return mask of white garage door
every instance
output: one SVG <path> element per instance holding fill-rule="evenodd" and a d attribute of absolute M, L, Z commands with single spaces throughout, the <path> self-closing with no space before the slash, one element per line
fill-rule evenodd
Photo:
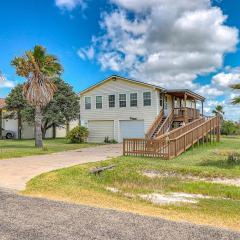
<path fill-rule="evenodd" d="M 142 120 L 131 120 L 133 121 L 128 120 L 126 121 L 120 121 L 120 138 L 121 142 L 124 138 L 144 138 L 144 121 Z"/>
<path fill-rule="evenodd" d="M 88 121 L 89 136 L 88 141 L 91 142 L 104 142 L 105 137 L 107 137 L 111 140 L 114 139 L 114 121 Z"/>

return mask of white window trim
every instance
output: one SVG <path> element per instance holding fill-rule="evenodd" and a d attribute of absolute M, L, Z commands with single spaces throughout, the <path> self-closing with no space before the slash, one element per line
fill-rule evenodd
<path fill-rule="evenodd" d="M 138 93 L 134 92 L 129 94 L 129 98 L 130 104 L 129 102 L 130 106 L 131 107 L 138 107 Z M 136 99 L 133 99 L 133 101 L 137 101 L 137 105 L 135 106 L 131 106 L 131 94 L 136 94 L 137 95 Z"/>
<path fill-rule="evenodd" d="M 96 102 L 95 101 L 95 106 L 97 110 L 100 109 L 104 108 L 103 107 L 103 96 L 99 95 L 98 94 L 95 98 Z M 99 97 L 101 97 L 101 108 L 97 108 L 97 102 L 98 104 L 97 99 Z"/>
<path fill-rule="evenodd" d="M 113 109 L 116 108 L 116 94 L 109 94 L 107 95 L 108 107 L 109 109 Z M 110 104 L 109 98 L 110 96 L 114 96 L 114 107 L 111 107 Z"/>
<path fill-rule="evenodd" d="M 152 105 L 152 92 L 148 91 L 144 92 L 143 93 L 143 106 L 146 107 L 151 107 Z M 150 93 L 150 98 L 144 99 L 144 93 Z M 150 103 L 150 105 L 146 105 L 144 104 L 145 100 L 150 100 L 151 105 Z"/>
<path fill-rule="evenodd" d="M 127 94 L 125 93 L 119 93 L 118 96 L 118 104 L 119 108 L 126 108 L 127 106 Z M 120 101 L 122 101 L 123 103 L 124 100 L 120 100 L 120 95 L 125 95 L 125 104 L 126 103 L 125 107 L 121 107 L 120 105 Z"/>
<path fill-rule="evenodd" d="M 85 96 L 84 99 L 84 106 L 85 110 L 91 110 L 92 108 L 92 97 L 90 96 Z M 86 98 L 90 98 L 90 108 L 86 108 Z"/>

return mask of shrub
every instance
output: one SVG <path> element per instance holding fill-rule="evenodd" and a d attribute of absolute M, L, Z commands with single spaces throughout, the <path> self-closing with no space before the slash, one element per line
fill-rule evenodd
<path fill-rule="evenodd" d="M 85 142 L 87 137 L 88 137 L 89 133 L 88 129 L 86 127 L 80 126 L 76 126 L 78 127 L 73 128 L 67 135 L 68 142 L 73 143 L 81 143 Z"/>
<path fill-rule="evenodd" d="M 234 153 L 230 153 L 228 156 L 228 157 L 227 161 L 229 165 L 239 165 L 240 163 L 240 154 L 239 153 L 233 152 Z"/>
<path fill-rule="evenodd" d="M 115 144 L 118 142 L 114 139 L 109 139 L 108 135 L 106 138 L 105 136 L 104 143 L 110 143 Z"/>

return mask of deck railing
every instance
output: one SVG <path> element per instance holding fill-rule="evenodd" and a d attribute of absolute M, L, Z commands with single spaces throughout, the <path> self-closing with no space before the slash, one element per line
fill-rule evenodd
<path fill-rule="evenodd" d="M 189 119 L 198 119 L 200 116 L 200 111 L 197 109 L 185 107 L 181 107 L 183 108 L 174 108 L 174 116 L 177 117 L 185 117 L 185 115 L 186 113 L 186 117 Z"/>
<path fill-rule="evenodd" d="M 181 132 L 177 129 L 172 131 L 171 132 L 153 140 L 149 139 L 124 139 L 123 146 L 123 154 L 126 155 L 141 156 L 156 157 L 160 157 L 166 159 L 170 159 L 179 155 L 198 142 L 206 137 L 206 140 L 212 141 L 212 135 L 212 134 L 216 134 L 216 138 L 213 138 L 218 142 L 220 138 L 220 117 L 213 117 L 207 120 L 203 119 L 197 120 L 181 128 Z M 210 134 L 210 139 L 205 136 L 207 136 Z"/>
<path fill-rule="evenodd" d="M 156 118 L 153 123 L 150 127 L 145 135 L 146 138 L 151 138 L 154 132 L 161 122 L 163 118 L 164 114 L 163 110 L 161 110 L 159 114 Z"/>
<path fill-rule="evenodd" d="M 208 120 L 207 120 L 201 124 L 190 130 L 186 132 L 185 132 L 177 137 L 169 140 L 168 158 L 176 157 L 177 156 L 184 152 L 192 146 L 197 142 L 205 137 L 209 134 L 214 130 L 219 130 L 220 124 L 220 122 L 219 117 L 214 117 Z M 219 141 L 219 131 L 215 133 L 217 134 L 216 140 Z M 212 141 L 212 139 L 206 138 L 206 141 Z"/>

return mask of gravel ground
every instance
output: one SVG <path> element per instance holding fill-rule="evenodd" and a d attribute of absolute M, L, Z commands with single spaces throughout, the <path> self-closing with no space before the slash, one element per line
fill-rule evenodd
<path fill-rule="evenodd" d="M 19 196 L 13 193 L 2 190 L 0 190 L 0 240 L 64 240 L 101 239 L 106 240 L 110 239 L 135 240 L 133 239 L 142 240 L 162 239 L 165 240 L 196 240 L 224 240 L 240 239 L 240 233 L 232 232 L 203 226 L 199 226 L 186 223 L 178 223 L 164 220 L 157 218 L 146 217 L 133 214 L 120 212 L 112 210 L 108 210 L 79 205 L 70 204 L 42 199 Z"/>

